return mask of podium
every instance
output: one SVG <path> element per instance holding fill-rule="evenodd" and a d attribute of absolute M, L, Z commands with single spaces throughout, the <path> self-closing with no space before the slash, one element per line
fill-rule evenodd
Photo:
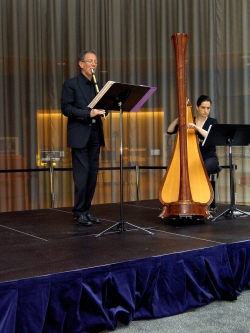
<path fill-rule="evenodd" d="M 120 130 L 120 221 L 114 225 L 95 236 L 98 237 L 111 230 L 115 229 L 121 232 L 126 231 L 125 224 L 126 224 L 132 227 L 132 229 L 139 229 L 144 231 L 149 234 L 153 235 L 153 233 L 145 229 L 124 221 L 123 194 L 123 136 L 122 127 L 123 129 L 122 115 L 124 111 L 131 112 L 136 112 L 148 99 L 152 95 L 156 89 L 156 87 L 130 85 L 130 84 L 117 83 L 113 81 L 108 81 L 102 89 L 88 106 L 91 108 L 111 110 L 120 112 L 120 124 L 119 122 Z"/>
<path fill-rule="evenodd" d="M 232 146 L 245 146 L 249 145 L 250 141 L 250 125 L 242 125 L 220 124 L 214 124 L 209 127 L 207 136 L 203 142 L 202 146 L 228 146 L 229 150 L 228 157 L 229 155 L 230 177 L 230 207 L 225 211 L 212 220 L 212 223 L 222 216 L 229 217 L 232 219 L 235 217 L 235 211 L 239 212 L 241 216 L 246 215 L 250 217 L 250 213 L 247 213 L 235 207 L 235 194 L 234 177 L 234 173 L 232 159 Z"/>

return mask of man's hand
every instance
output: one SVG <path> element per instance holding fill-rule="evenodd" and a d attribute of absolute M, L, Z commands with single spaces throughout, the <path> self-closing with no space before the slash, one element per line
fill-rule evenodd
<path fill-rule="evenodd" d="M 90 116 L 91 118 L 99 115 L 101 116 L 105 116 L 105 110 L 97 109 L 92 109 L 90 113 Z"/>

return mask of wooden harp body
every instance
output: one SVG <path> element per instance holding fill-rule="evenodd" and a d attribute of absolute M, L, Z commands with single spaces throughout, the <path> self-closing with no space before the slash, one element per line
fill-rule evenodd
<path fill-rule="evenodd" d="M 174 46 L 176 58 L 177 84 L 178 92 L 178 108 L 179 128 L 172 156 L 161 186 L 159 192 L 159 199 L 163 205 L 163 210 L 159 217 L 174 218 L 207 218 L 211 217 L 208 206 L 212 201 L 214 195 L 211 183 L 205 168 L 198 144 L 198 139 L 194 129 L 187 129 L 187 122 L 194 122 L 191 105 L 187 105 L 186 88 L 186 49 L 188 37 L 186 34 L 174 34 L 172 38 Z"/>

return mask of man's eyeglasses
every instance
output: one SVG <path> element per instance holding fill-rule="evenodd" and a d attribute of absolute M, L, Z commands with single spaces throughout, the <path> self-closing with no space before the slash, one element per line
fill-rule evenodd
<path fill-rule="evenodd" d="M 94 63 L 96 65 L 98 65 L 98 62 L 95 60 L 82 60 L 82 62 L 87 62 L 91 64 Z"/>

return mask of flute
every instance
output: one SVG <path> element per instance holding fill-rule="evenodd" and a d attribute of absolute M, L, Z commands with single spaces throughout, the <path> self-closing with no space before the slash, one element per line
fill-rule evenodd
<path fill-rule="evenodd" d="M 94 70 L 95 69 L 91 68 L 93 80 L 95 87 L 96 92 L 98 95 L 99 91 L 99 90 L 96 79 L 94 72 Z M 104 116 L 104 120 L 106 120 L 106 116 L 104 112 L 103 118 Z"/>

